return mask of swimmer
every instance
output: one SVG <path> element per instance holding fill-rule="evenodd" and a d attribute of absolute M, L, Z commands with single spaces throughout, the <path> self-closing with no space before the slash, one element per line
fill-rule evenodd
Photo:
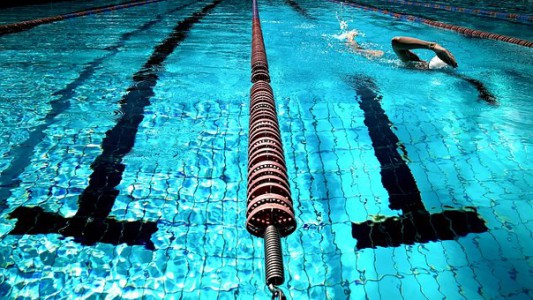
<path fill-rule="evenodd" d="M 348 32 L 344 35 L 346 39 L 346 44 L 356 53 L 362 54 L 368 58 L 377 58 L 383 56 L 384 52 L 379 50 L 371 50 L 362 48 L 355 40 L 355 38 L 359 33 L 355 30 L 353 30 Z"/>
<path fill-rule="evenodd" d="M 413 63 L 415 68 L 420 69 L 442 69 L 450 66 L 457 69 L 458 65 L 455 58 L 449 50 L 434 42 L 430 42 L 410 37 L 394 37 L 392 40 L 392 47 L 397 56 L 405 63 Z M 489 91 L 482 82 L 476 79 L 468 77 L 464 75 L 455 73 L 449 73 L 452 75 L 468 82 L 475 88 L 477 89 L 480 98 L 490 104 L 497 104 L 497 98 L 491 93 Z M 434 51 L 436 55 L 429 63 L 420 59 L 417 55 L 411 51 L 415 49 L 426 49 Z"/>
<path fill-rule="evenodd" d="M 410 37 L 394 37 L 392 40 L 392 47 L 397 56 L 404 62 L 414 62 L 416 68 L 423 69 L 430 69 L 441 68 L 445 66 L 450 66 L 454 68 L 459 67 L 454 57 L 451 52 L 435 42 L 430 42 Z M 434 51 L 437 56 L 429 62 L 429 63 L 420 59 L 417 55 L 411 51 L 415 49 L 426 49 Z"/>
<path fill-rule="evenodd" d="M 342 34 L 338 35 L 332 35 L 337 39 L 342 40 L 346 40 L 346 45 L 355 53 L 361 54 L 370 59 L 373 58 L 378 58 L 383 56 L 384 52 L 379 50 L 373 50 L 365 49 L 361 46 L 355 41 L 355 37 L 359 35 L 359 32 L 355 29 L 348 31 L 348 22 L 344 20 L 340 17 L 338 13 L 336 13 L 337 20 L 339 21 L 339 25 L 342 32 Z"/>

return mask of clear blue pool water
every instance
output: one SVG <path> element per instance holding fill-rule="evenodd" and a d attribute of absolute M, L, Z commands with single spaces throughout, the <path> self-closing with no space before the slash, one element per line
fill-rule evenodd
<path fill-rule="evenodd" d="M 419 0 L 420 2 L 433 3 L 443 4 L 478 9 L 485 9 L 493 11 L 502 11 L 503 8 L 507 12 L 515 13 L 532 14 L 533 4 L 529 1 L 524 1 L 502 0 L 501 1 L 495 0 L 438 0 L 434 1 L 428 0 Z"/>
<path fill-rule="evenodd" d="M 352 2 L 388 10 L 403 14 L 413 15 L 428 19 L 489 32 L 494 33 L 511 36 L 527 40 L 533 40 L 532 22 L 521 22 L 504 19 L 498 19 L 464 12 L 455 12 L 450 10 L 422 7 L 413 4 L 417 2 L 435 4 L 460 8 L 488 11 L 489 12 L 514 13 L 525 17 L 529 15 L 529 20 L 533 14 L 533 5 L 531 2 L 509 1 L 498 1 L 498 3 L 491 1 L 432 1 L 428 0 L 424 1 L 403 1 L 406 2 L 414 2 L 411 6 L 400 1 L 396 2 L 390 2 L 387 0 L 372 1 L 368 0 L 352 0 Z"/>
<path fill-rule="evenodd" d="M 495 41 L 466 38 L 454 33 L 322 1 L 298 2 L 308 15 L 301 14 L 282 0 L 260 1 L 260 12 L 298 225 L 297 231 L 282 241 L 287 279 L 282 287 L 291 299 L 530 299 L 533 268 L 531 165 L 533 50 Z M 129 113 L 120 103 L 140 81 L 134 77 L 177 23 L 200 11 L 209 1 L 164 2 L 41 26 L 25 32 L 0 37 L 0 196 L 0 298 L 15 299 L 265 299 L 270 297 L 263 276 L 263 242 L 245 231 L 251 23 L 251 3 L 234 0 L 224 0 L 190 30 L 185 38 L 154 72 L 158 77 L 130 151 L 121 158 L 124 169 L 116 189 L 117 194 L 107 218 L 126 223 L 155 222 L 158 230 L 150 237 L 154 250 L 141 244 L 84 243 L 82 239 L 56 233 L 12 235 L 18 219 L 8 218 L 18 207 L 36 207 L 64 219 L 76 217 L 80 196 L 90 185 L 91 165 L 103 153 L 105 136 Z M 451 239 L 359 249 L 352 235 L 352 225 L 401 215 L 402 211 L 389 208 L 389 195 L 384 185 L 357 86 L 362 78 L 368 80 L 398 139 L 400 152 L 416 181 L 425 209 L 434 216 L 445 210 L 475 208 L 489 230 Z M 455 55 L 460 67 L 455 71 L 423 71 L 404 68 L 390 48 L 391 37 L 409 35 L 441 43 Z M 370 60 L 354 53 L 334 36 L 341 33 L 338 17 L 362 33 L 356 38 L 363 47 L 385 51 L 384 57 Z M 454 73 L 481 81 L 497 99 L 497 106 L 479 100 L 477 89 Z M 430 53 L 419 52 L 424 59 L 431 59 Z"/>
<path fill-rule="evenodd" d="M 129 1 L 127 0 L 93 0 L 91 1 L 71 1 L 55 2 L 32 5 L 8 7 L 0 9 L 0 24 L 7 24 L 25 21 L 39 18 L 43 18 L 57 15 L 71 13 L 77 11 L 94 8 L 102 6 L 116 5 Z"/>

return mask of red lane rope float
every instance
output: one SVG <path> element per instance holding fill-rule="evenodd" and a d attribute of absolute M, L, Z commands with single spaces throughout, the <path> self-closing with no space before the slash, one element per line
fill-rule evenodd
<path fill-rule="evenodd" d="M 398 19 L 425 24 L 434 27 L 454 31 L 469 37 L 496 40 L 526 47 L 533 48 L 533 41 L 525 40 L 509 36 L 471 29 L 466 27 L 449 24 L 442 22 L 419 17 L 417 16 L 402 14 L 388 10 L 386 10 L 359 4 L 352 2 L 348 2 L 336 0 L 328 0 L 329 2 L 345 4 L 354 7 L 368 11 L 377 12 L 391 16 Z"/>
<path fill-rule="evenodd" d="M 280 237 L 284 237 L 296 230 L 296 224 L 286 167 L 273 92 L 270 83 L 270 78 L 266 53 L 256 0 L 253 0 L 252 41 L 251 66 L 251 80 L 253 84 L 250 90 L 250 105 L 248 179 L 246 228 L 253 235 L 264 238 L 265 244 L 265 260 L 266 282 L 274 297 L 279 297 L 283 295 L 281 291 L 273 286 L 284 283 L 283 259 L 282 261 Z"/>
<path fill-rule="evenodd" d="M 250 115 L 249 156 L 249 173 L 247 223 L 247 230 L 253 235 L 262 237 L 267 226 L 275 225 L 283 238 L 295 230 L 296 224 L 290 193 L 289 185 L 286 173 L 285 159 L 283 153 L 282 144 L 272 88 L 269 83 L 270 79 L 267 58 L 256 0 L 253 4 L 251 78 L 253 85 L 250 91 Z M 262 199 L 265 194 L 272 195 L 258 205 L 256 199 Z M 271 183 L 271 189 L 278 192 L 267 192 L 266 183 Z M 260 187 L 256 184 L 251 183 L 261 182 Z M 265 173 L 264 170 L 272 170 Z"/>
<path fill-rule="evenodd" d="M 379 0 L 377 1 L 392 3 L 396 3 L 409 6 L 413 6 L 431 8 L 453 12 L 463 13 L 485 17 L 525 23 L 533 23 L 533 15 L 527 15 L 514 13 L 510 13 L 469 8 L 459 7 L 434 3 L 413 1 L 393 0 Z"/>
<path fill-rule="evenodd" d="M 117 5 L 100 7 L 66 14 L 43 18 L 19 22 L 10 24 L 0 25 L 0 36 L 2 35 L 20 32 L 28 30 L 37 26 L 65 20 L 78 17 L 107 12 L 123 9 L 144 5 L 163 1 L 167 0 L 146 0 L 140 1 L 136 0 Z"/>

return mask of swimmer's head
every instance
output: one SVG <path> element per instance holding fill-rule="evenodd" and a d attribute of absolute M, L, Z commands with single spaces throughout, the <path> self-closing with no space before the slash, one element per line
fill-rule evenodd
<path fill-rule="evenodd" d="M 429 63 L 428 68 L 431 69 L 442 69 L 448 67 L 449 65 L 443 61 L 437 56 L 434 56 Z"/>
<path fill-rule="evenodd" d="M 340 21 L 340 29 L 343 30 L 347 29 L 348 27 L 348 25 L 346 21 Z"/>

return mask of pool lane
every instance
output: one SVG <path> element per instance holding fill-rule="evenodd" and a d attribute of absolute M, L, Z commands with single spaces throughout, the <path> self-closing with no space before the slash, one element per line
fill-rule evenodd
<path fill-rule="evenodd" d="M 292 7 L 294 10 L 304 17 L 311 20 L 316 20 L 316 18 L 309 14 L 309 13 L 306 8 L 302 7 L 299 3 L 294 0 L 285 0 L 285 3 Z"/>
<path fill-rule="evenodd" d="M 94 7 L 112 5 L 118 5 L 132 0 L 108 0 L 78 1 L 66 0 L 68 1 L 57 1 L 52 4 L 48 1 L 43 1 L 40 3 L 36 3 L 23 5 L 18 0 L 14 7 L 8 4 L 1 9 L 0 10 L 0 25 L 15 23 L 28 20 L 43 18 L 54 15 L 67 14 L 72 12 L 90 9 Z M 0 7 L 6 2 L 8 1 L 3 1 Z M 42 3 L 43 2 L 47 2 L 49 3 Z"/>
<path fill-rule="evenodd" d="M 150 238 L 157 229 L 156 223 L 139 221 L 131 222 L 122 222 L 107 218 L 113 206 L 118 193 L 115 187 L 120 184 L 125 167 L 122 163 L 123 157 L 130 152 L 133 147 L 138 128 L 144 117 L 144 108 L 150 104 L 150 98 L 154 95 L 153 88 L 157 85 L 158 71 L 163 65 L 166 59 L 187 36 L 193 25 L 197 23 L 223 0 L 215 0 L 177 24 L 170 35 L 163 42 L 156 46 L 152 54 L 141 70 L 133 75 L 133 84 L 120 102 L 122 115 L 115 126 L 107 132 L 101 146 L 103 151 L 101 155 L 97 157 L 91 166 L 93 172 L 90 176 L 89 185 L 80 196 L 78 202 L 79 208 L 75 216 L 71 218 L 63 218 L 59 215 L 45 212 L 39 207 L 19 207 L 8 216 L 19 219 L 15 227 L 9 234 L 26 234 L 57 233 L 67 236 L 74 236 L 77 241 L 85 245 L 89 245 L 100 242 L 116 244 L 123 243 L 130 245 L 143 245 L 148 249 L 154 250 L 154 246 Z"/>
<path fill-rule="evenodd" d="M 38 26 L 51 23 L 89 15 L 108 12 L 149 4 L 160 2 L 165 0 L 148 0 L 144 1 L 135 0 L 127 2 L 117 5 L 110 5 L 93 8 L 66 14 L 43 18 L 25 21 L 9 24 L 0 25 L 0 36 L 4 35 L 9 34 L 17 33 L 32 29 Z"/>
<path fill-rule="evenodd" d="M 397 3 L 403 6 L 411 6 L 429 8 L 448 11 L 449 12 L 464 13 L 482 17 L 493 18 L 512 22 L 533 23 L 533 15 L 529 15 L 518 13 L 509 13 L 505 11 L 492 11 L 475 8 L 471 8 L 451 6 L 449 3 L 445 4 L 432 3 L 428 2 L 409 1 L 397 0 L 379 0 L 379 2 Z M 505 10 L 508 8 L 502 7 L 499 9 Z"/>
<path fill-rule="evenodd" d="M 360 2 L 351 0 L 346 4 L 354 7 L 368 11 L 377 12 L 397 18 L 402 20 L 420 23 L 430 26 L 442 29 L 450 30 L 469 37 L 494 40 L 500 41 L 517 45 L 530 48 L 533 48 L 533 41 L 528 40 L 506 35 L 478 30 L 430 19 L 416 15 L 400 13 L 386 9 L 382 9 L 374 5 L 365 3 L 363 4 Z M 338 3 L 343 3 L 342 1 L 334 0 L 329 0 L 327 1 Z"/>
<path fill-rule="evenodd" d="M 10 151 L 12 159 L 7 167 L 0 174 L 0 211 L 7 208 L 5 202 L 11 195 L 11 190 L 18 187 L 20 183 L 19 177 L 25 169 L 30 163 L 36 146 L 42 141 L 45 136 L 45 132 L 55 121 L 57 117 L 68 109 L 71 105 L 71 101 L 75 94 L 75 90 L 92 77 L 104 62 L 118 54 L 132 36 L 150 29 L 156 24 L 161 22 L 165 15 L 163 14 L 158 14 L 153 19 L 134 30 L 123 34 L 118 38 L 118 42 L 114 46 L 105 47 L 108 53 L 88 63 L 80 73 L 78 77 L 61 90 L 56 91 L 53 95 L 61 96 L 57 99 L 50 101 L 50 110 L 43 118 L 43 123 L 33 127 L 27 139 L 22 142 L 11 147 Z M 166 14 L 171 14 L 179 11 L 191 5 L 191 3 L 179 6 L 166 12 Z"/>
<path fill-rule="evenodd" d="M 356 92 L 360 108 L 364 111 L 364 123 L 368 129 L 375 155 L 380 164 L 380 171 L 382 184 L 389 194 L 389 208 L 396 210 L 401 210 L 402 214 L 398 217 L 390 217 L 378 222 L 370 220 L 360 223 L 352 223 L 352 235 L 357 241 L 357 249 L 381 247 L 393 247 L 433 241 L 453 240 L 471 233 L 482 233 L 488 231 L 485 222 L 474 209 L 454 209 L 432 214 L 426 210 L 414 177 L 406 162 L 408 158 L 406 150 L 391 128 L 393 126 L 380 104 L 382 98 L 379 94 L 379 89 L 370 77 L 357 75 L 350 78 L 351 83 Z"/>
<path fill-rule="evenodd" d="M 529 49 L 487 41 L 467 39 L 453 33 L 357 10 L 347 6 L 344 15 L 351 28 L 362 31 L 359 41 L 366 46 L 384 50 L 387 54 L 382 61 L 372 61 L 349 52 L 344 43 L 330 37 L 340 31 L 334 12 L 339 6 L 325 5 L 321 13 L 314 13 L 319 19 L 315 28 L 308 25 L 304 18 L 275 18 L 279 15 L 295 15 L 288 6 L 281 9 L 283 1 L 276 1 L 276 5 L 263 18 L 272 21 L 264 25 L 266 43 L 277 45 L 270 54 L 274 85 L 280 99 L 281 124 L 289 123 L 281 133 L 288 133 L 292 152 L 287 154 L 288 168 L 293 170 L 293 196 L 298 200 L 297 215 L 303 225 L 295 234 L 298 240 L 291 243 L 289 267 L 302 270 L 287 282 L 294 289 L 292 295 L 313 299 L 331 297 L 335 299 L 366 297 L 374 299 L 492 298 L 501 298 L 513 292 L 519 295 L 530 277 L 522 259 L 528 252 L 524 245 L 528 240 L 527 224 L 517 219 L 513 210 L 504 207 L 511 202 L 528 207 L 515 192 L 504 195 L 504 189 L 526 191 L 521 175 L 503 174 L 505 169 L 516 169 L 502 155 L 512 146 L 493 137 L 505 118 L 504 111 L 521 99 L 519 92 L 511 98 L 501 93 L 484 73 L 470 72 L 489 65 L 470 60 L 467 52 L 479 44 L 495 45 L 486 61 L 498 60 L 497 50 L 513 49 L 527 54 Z M 408 234 L 381 243 L 374 232 L 374 242 L 386 245 L 359 249 L 352 233 L 352 223 L 361 224 L 368 220 L 383 220 L 394 216 L 403 222 L 411 222 L 401 210 L 389 208 L 389 193 L 382 182 L 381 165 L 375 153 L 368 127 L 364 123 L 364 113 L 353 93 L 366 93 L 367 101 L 383 94 L 381 107 L 394 127 L 389 128 L 404 145 L 409 156 L 404 157 L 421 195 L 407 200 L 421 199 L 426 210 L 432 215 L 473 205 L 490 230 L 482 233 L 472 233 L 456 238 L 451 234 L 443 240 L 410 243 Z M 421 72 L 403 69 L 390 49 L 390 37 L 411 33 L 441 41 L 447 45 L 461 45 L 467 50 L 452 49 L 470 69 L 463 73 L 476 78 L 482 78 L 488 89 L 499 97 L 500 106 L 490 106 L 478 100 L 482 93 L 463 81 L 438 72 Z M 354 73 L 373 78 L 374 85 L 366 85 L 371 91 L 357 90 L 352 81 L 344 81 L 345 75 Z M 524 234 L 519 236 L 495 219 L 508 215 Z M 438 236 L 431 226 L 420 236 L 425 238 Z M 515 134 L 511 139 L 518 149 L 524 149 Z M 511 280 L 504 271 L 521 274 Z M 403 238 L 408 243 L 390 247 Z M 524 156 L 515 154 L 518 161 L 525 162 Z M 502 69 L 501 65 L 492 64 L 491 69 Z M 490 199 L 496 199 L 493 207 L 489 207 Z M 517 183 L 503 183 L 509 178 Z M 394 145 L 400 157 L 404 154 Z M 500 170 L 489 174 L 487 169 Z M 515 252 L 512 247 L 524 247 Z M 501 170 L 497 165 L 508 165 Z M 360 240 L 371 240 L 369 235 Z"/>

